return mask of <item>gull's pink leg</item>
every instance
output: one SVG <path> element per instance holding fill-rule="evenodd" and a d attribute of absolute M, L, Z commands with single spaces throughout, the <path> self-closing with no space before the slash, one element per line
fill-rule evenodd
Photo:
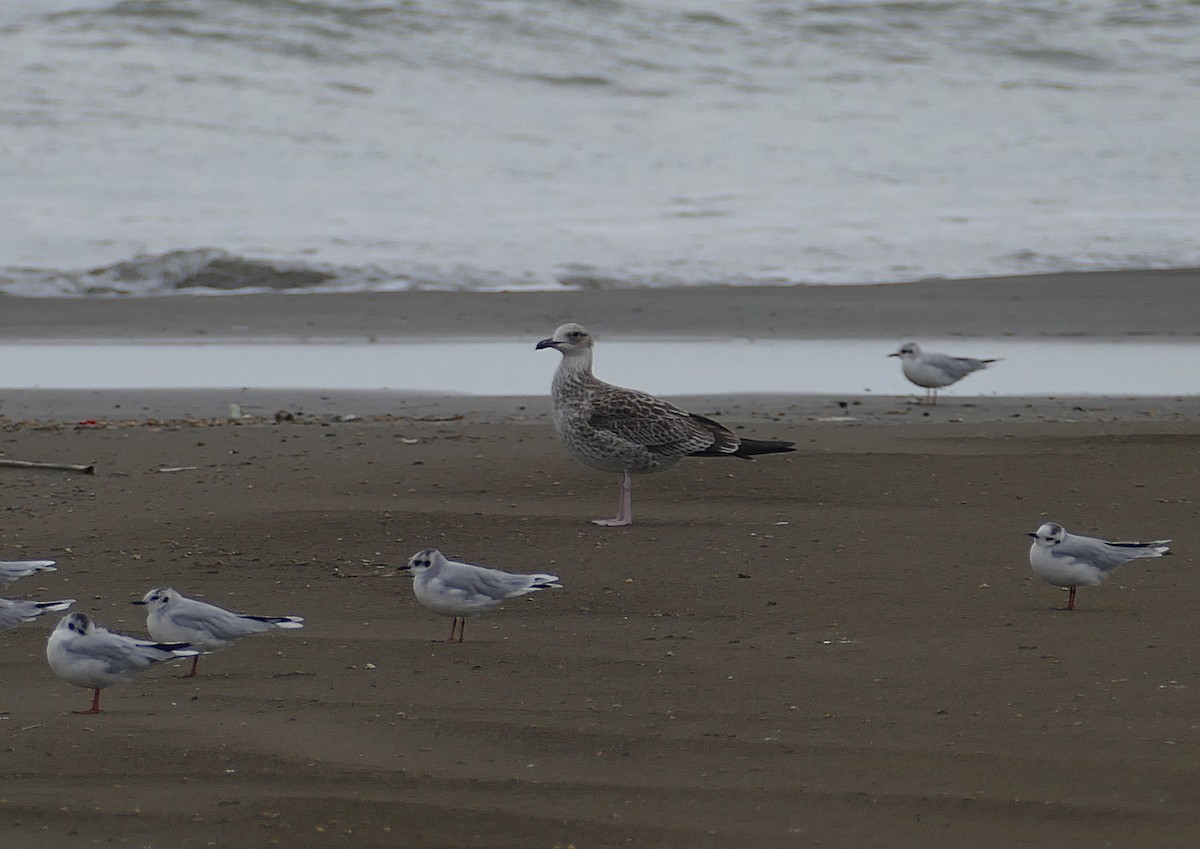
<path fill-rule="evenodd" d="M 610 527 L 623 526 L 632 524 L 632 478 L 630 472 L 624 471 L 620 492 L 620 496 L 617 517 L 610 519 L 600 519 L 592 520 L 594 524 Z"/>
<path fill-rule="evenodd" d="M 459 625 L 459 634 L 457 642 L 462 643 L 464 639 L 465 635 L 465 617 L 457 617 Z"/>
<path fill-rule="evenodd" d="M 100 688 L 95 688 L 93 701 L 91 706 L 89 709 L 80 711 L 73 711 L 73 713 L 80 714 L 97 714 L 101 711 L 99 706 L 101 690 Z"/>
<path fill-rule="evenodd" d="M 183 678 L 187 678 L 196 677 L 198 665 L 199 655 L 195 655 L 197 656 L 193 656 L 193 662 L 192 667 L 190 672 L 179 677 Z"/>
<path fill-rule="evenodd" d="M 1066 610 L 1073 610 L 1075 605 L 1076 589 L 1078 588 L 1073 584 L 1069 589 L 1069 597 L 1068 604 Z"/>

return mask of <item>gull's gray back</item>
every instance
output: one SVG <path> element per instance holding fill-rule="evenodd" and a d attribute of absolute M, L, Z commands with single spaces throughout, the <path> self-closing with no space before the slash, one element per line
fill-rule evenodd
<path fill-rule="evenodd" d="M 1158 557 L 1162 554 L 1153 547 L 1160 546 L 1170 541 L 1157 541 L 1150 543 L 1112 543 L 1095 538 L 1076 535 L 1068 533 L 1061 543 L 1048 549 L 1053 557 L 1072 557 L 1089 563 L 1102 571 L 1109 571 L 1133 559 Z"/>
<path fill-rule="evenodd" d="M 926 363 L 939 369 L 956 380 L 960 379 L 973 372 L 985 368 L 987 363 L 979 359 L 958 357 L 940 353 L 929 353 L 923 352 L 921 357 Z"/>

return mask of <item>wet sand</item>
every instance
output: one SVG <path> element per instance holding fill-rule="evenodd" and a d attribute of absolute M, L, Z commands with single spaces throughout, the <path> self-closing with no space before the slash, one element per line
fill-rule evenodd
<path fill-rule="evenodd" d="M 548 421 L 548 399 L 485 399 L 233 391 L 226 393 L 0 393 L 3 457 L 96 464 L 95 476 L 0 468 L 5 490 L 0 556 L 58 558 L 61 571 L 7 586 L 7 596 L 68 597 L 110 628 L 144 634 L 142 612 L 127 603 L 162 584 L 250 613 L 306 615 L 306 629 L 254 637 L 203 660 L 199 679 L 178 681 L 184 662 L 106 691 L 102 715 L 77 716 L 90 694 L 55 679 L 43 660 L 48 621 L 0 635 L 0 726 L 7 776 L 0 791 L 0 845 L 25 847 L 130 846 L 578 847 L 1189 846 L 1200 840 L 1200 677 L 1197 673 L 1197 399 L 957 399 L 928 411 L 905 398 L 719 397 L 683 401 L 756 437 L 796 439 L 798 452 L 750 461 L 697 460 L 634 482 L 635 526 L 608 530 L 587 523 L 615 508 L 616 479 L 576 464 L 559 446 Z M 565 584 L 468 623 L 465 644 L 445 645 L 449 621 L 420 607 L 395 566 L 424 546 L 511 570 L 554 570 Z M 1081 533 L 1174 538 L 1175 557 L 1126 565 L 1099 588 L 1081 588 L 1076 612 L 1058 612 L 1066 594 L 1029 574 L 1025 534 L 1050 517 Z M 227 404 L 238 403 L 246 417 L 228 421 Z M 1126 330 L 1142 326 L 1132 306 Z"/>

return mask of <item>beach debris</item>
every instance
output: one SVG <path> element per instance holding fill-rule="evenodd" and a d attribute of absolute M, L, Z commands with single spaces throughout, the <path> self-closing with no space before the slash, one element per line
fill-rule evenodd
<path fill-rule="evenodd" d="M 163 467 L 156 470 L 160 473 L 172 473 L 196 470 L 200 467 L 194 466 L 179 466 L 177 467 Z"/>
<path fill-rule="evenodd" d="M 76 464 L 20 460 L 4 458 L 0 458 L 0 466 L 18 468 L 54 470 L 77 472 L 84 474 L 95 474 L 95 464 Z"/>

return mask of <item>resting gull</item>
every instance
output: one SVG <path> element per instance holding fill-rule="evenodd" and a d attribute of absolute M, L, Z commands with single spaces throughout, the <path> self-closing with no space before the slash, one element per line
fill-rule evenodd
<path fill-rule="evenodd" d="M 463 641 L 466 615 L 476 616 L 500 606 L 503 601 L 544 589 L 562 588 L 558 576 L 546 573 L 516 574 L 490 568 L 449 560 L 438 549 L 425 549 L 415 554 L 401 569 L 411 571 L 414 578 L 413 586 L 416 597 L 423 606 L 437 613 L 453 617 L 451 634 L 448 642 L 455 642 L 455 631 L 458 626 L 458 643 Z"/>
<path fill-rule="evenodd" d="M 65 616 L 50 635 L 46 650 L 47 662 L 57 676 L 74 685 L 95 690 L 91 708 L 76 713 L 100 713 L 100 689 L 115 684 L 131 681 L 137 674 L 155 663 L 199 654 L 185 643 L 159 643 L 141 640 L 112 632 L 98 625 L 86 614 L 75 612 Z"/>
<path fill-rule="evenodd" d="M 142 600 L 130 604 L 147 606 L 147 628 L 152 638 L 158 641 L 180 641 L 206 652 L 229 646 L 238 638 L 272 629 L 297 629 L 303 627 L 303 618 L 296 616 L 259 616 L 238 614 L 209 603 L 189 598 L 171 588 L 156 588 L 148 592 Z M 196 677 L 199 655 L 195 655 L 190 673 L 181 677 Z"/>
<path fill-rule="evenodd" d="M 926 404 L 936 404 L 938 388 L 950 385 L 998 360 L 994 359 L 978 359 L 958 357 L 940 353 L 923 351 L 916 342 L 906 344 L 887 356 L 900 358 L 904 375 L 911 382 L 926 389 Z"/>
<path fill-rule="evenodd" d="M 597 520 L 593 523 L 605 526 L 621 526 L 632 524 L 631 474 L 659 471 L 668 468 L 682 457 L 738 457 L 751 460 L 754 455 L 794 451 L 794 442 L 743 439 L 716 421 L 687 412 L 647 393 L 611 385 L 596 378 L 592 372 L 594 339 L 580 324 L 570 323 L 559 326 L 552 337 L 538 342 L 536 349 L 554 348 L 563 355 L 552 383 L 555 429 L 570 453 L 586 464 L 603 471 L 623 473 L 617 517 Z"/>
<path fill-rule="evenodd" d="M 1113 542 L 1069 533 L 1062 525 L 1049 521 L 1027 535 L 1034 539 L 1029 552 L 1030 565 L 1035 575 L 1049 584 L 1070 588 L 1066 610 L 1074 610 L 1077 585 L 1098 586 L 1106 574 L 1129 560 L 1145 558 L 1157 558 L 1169 553 L 1169 539 L 1146 542 Z"/>

